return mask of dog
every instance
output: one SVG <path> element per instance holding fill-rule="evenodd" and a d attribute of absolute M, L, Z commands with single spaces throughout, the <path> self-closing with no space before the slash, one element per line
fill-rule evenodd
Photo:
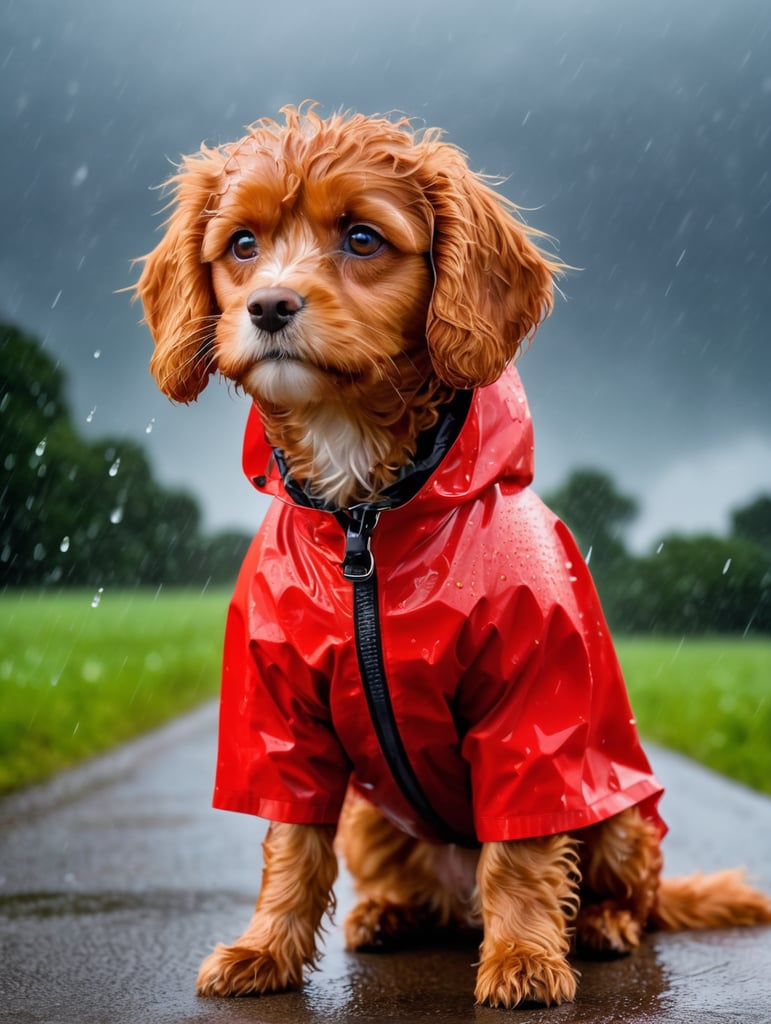
<path fill-rule="evenodd" d="M 568 531 L 532 494 L 532 425 L 513 361 L 552 308 L 555 278 L 567 268 L 546 251 L 546 242 L 437 129 L 415 130 L 409 121 L 338 113 L 324 120 L 314 105 L 283 108 L 283 122 L 260 119 L 240 141 L 186 156 L 173 179 L 166 234 L 145 260 L 136 289 L 155 343 L 150 368 L 161 390 L 178 402 L 194 401 L 216 371 L 252 398 L 243 463 L 256 487 L 275 498 L 241 570 L 226 628 L 215 805 L 269 818 L 261 891 L 251 923 L 231 946 L 219 945 L 199 969 L 201 995 L 249 995 L 295 988 L 317 961 L 317 934 L 332 907 L 339 849 L 361 897 L 344 924 L 348 949 L 397 948 L 416 931 L 469 926 L 483 929 L 475 993 L 477 1002 L 507 1008 L 531 1001 L 553 1006 L 575 998 L 574 947 L 615 956 L 633 951 L 647 928 L 703 928 L 771 922 L 771 901 L 735 871 L 662 881 L 660 787 L 641 748 L 621 675 L 590 575 Z"/>

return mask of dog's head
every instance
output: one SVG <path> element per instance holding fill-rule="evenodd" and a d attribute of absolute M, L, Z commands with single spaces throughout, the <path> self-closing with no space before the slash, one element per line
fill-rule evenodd
<path fill-rule="evenodd" d="M 196 398 L 215 369 L 243 386 L 254 397 L 277 407 L 291 407 L 367 388 L 373 381 L 393 380 L 398 363 L 418 367 L 452 389 L 477 387 L 494 381 L 551 308 L 553 275 L 560 267 L 536 246 L 537 232 L 525 227 L 514 208 L 469 169 L 463 154 L 433 130 L 413 131 L 408 121 L 337 115 L 323 120 L 313 110 L 288 107 L 283 125 L 267 119 L 256 123 L 241 141 L 186 157 L 171 182 L 171 213 L 160 245 L 146 257 L 137 287 L 156 346 L 150 366 L 160 388 L 170 397 L 186 402 Z"/>

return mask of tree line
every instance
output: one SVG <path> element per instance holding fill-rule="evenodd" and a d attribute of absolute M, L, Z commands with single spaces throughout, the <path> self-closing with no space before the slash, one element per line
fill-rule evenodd
<path fill-rule="evenodd" d="M 0 462 L 3 472 L 0 488 L 0 581 L 13 586 L 189 585 L 232 580 L 252 538 L 241 532 L 204 533 L 198 504 L 190 492 L 165 488 L 156 481 L 142 446 L 124 438 L 84 439 L 75 427 L 67 400 L 64 374 L 36 340 L 13 325 L 0 325 Z"/>
<path fill-rule="evenodd" d="M 36 340 L 12 325 L 0 325 L 0 457 L 3 473 L 0 495 L 0 581 L 12 586 L 200 585 L 233 580 L 252 537 L 239 531 L 208 534 L 203 530 L 198 503 L 190 493 L 159 485 L 140 445 L 122 438 L 84 439 L 75 427 L 67 400 L 65 376 Z M 627 632 L 771 632 L 771 495 L 764 495 L 733 512 L 728 537 L 666 535 L 644 557 L 629 552 L 624 535 L 639 510 L 635 499 L 619 492 L 610 477 L 594 469 L 579 469 L 545 500 L 573 531 L 594 575 L 611 627 Z"/>
<path fill-rule="evenodd" d="M 624 533 L 639 512 L 637 500 L 618 491 L 609 476 L 590 468 L 575 470 L 561 487 L 544 498 L 570 527 L 589 562 L 611 628 L 624 632 L 701 633 L 710 632 L 771 633 L 771 495 L 763 494 L 731 513 L 728 536 L 667 534 L 652 545 L 649 553 L 638 557 L 628 551 Z"/>

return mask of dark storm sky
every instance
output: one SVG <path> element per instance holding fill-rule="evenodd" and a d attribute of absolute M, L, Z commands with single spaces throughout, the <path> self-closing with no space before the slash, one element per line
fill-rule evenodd
<path fill-rule="evenodd" d="M 194 407 L 175 407 L 157 393 L 146 367 L 152 345 L 136 306 L 116 291 L 137 279 L 129 261 L 152 248 L 158 235 L 159 185 L 181 153 L 241 136 L 244 124 L 311 96 L 328 111 L 343 106 L 370 113 L 400 110 L 445 130 L 469 154 L 473 168 L 507 177 L 503 192 L 531 210 L 528 221 L 558 238 L 562 259 L 583 270 L 562 282 L 565 295 L 520 364 L 536 420 L 537 487 L 548 490 L 576 464 L 602 467 L 643 504 L 636 543 L 648 542 L 666 529 L 722 529 L 726 510 L 771 487 L 771 13 L 768 0 L 521 3 L 511 0 L 465 4 L 436 0 L 261 2 L 257 0 L 135 0 L 130 4 L 108 0 L 1 0 L 0 9 L 1 224 L 0 239 L 0 316 L 40 336 L 67 372 L 76 419 L 86 435 L 121 434 L 145 441 L 160 478 L 189 487 L 201 498 L 210 525 L 256 525 L 263 507 L 240 476 L 239 452 L 247 401 L 212 383 Z"/>

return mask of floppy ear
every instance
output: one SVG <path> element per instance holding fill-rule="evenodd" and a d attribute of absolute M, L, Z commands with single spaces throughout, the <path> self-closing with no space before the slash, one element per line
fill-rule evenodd
<path fill-rule="evenodd" d="M 435 216 L 432 252 L 435 280 L 427 321 L 427 343 L 434 367 L 441 380 L 457 388 L 474 388 L 496 381 L 523 343 L 550 311 L 553 303 L 553 277 L 563 266 L 547 257 L 530 239 L 539 233 L 529 230 L 517 216 L 516 208 L 486 185 L 482 179 L 469 170 L 461 153 L 450 145 L 440 144 L 435 151 L 436 169 L 427 191 Z"/>
<path fill-rule="evenodd" d="M 204 231 L 215 201 L 224 165 L 224 157 L 218 150 L 203 148 L 198 156 L 184 158 L 179 173 L 168 182 L 172 189 L 171 214 L 166 223 L 164 236 L 156 248 L 143 259 L 144 266 L 135 290 L 144 307 L 145 319 L 156 345 L 149 367 L 161 390 L 171 398 L 183 402 L 193 401 L 202 391 L 215 367 L 212 355 L 212 340 L 218 312 L 212 287 L 209 266 L 203 262 L 201 253 Z"/>

